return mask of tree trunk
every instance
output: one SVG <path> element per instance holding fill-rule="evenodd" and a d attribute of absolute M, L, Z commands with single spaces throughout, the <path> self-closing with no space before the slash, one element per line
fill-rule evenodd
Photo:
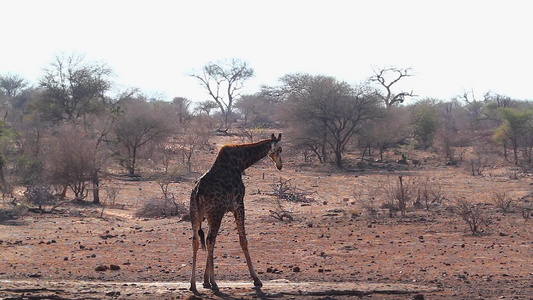
<path fill-rule="evenodd" d="M 507 143 L 505 139 L 503 143 L 504 153 L 504 159 L 507 160 L 508 160 L 507 147 Z"/>
<path fill-rule="evenodd" d="M 342 164 L 342 151 L 338 149 L 336 149 L 335 152 L 335 158 L 336 164 L 338 168 L 342 168 L 343 167 Z"/>
<path fill-rule="evenodd" d="M 95 171 L 93 175 L 92 181 L 93 185 L 93 203 L 96 204 L 100 204 L 99 189 L 99 182 L 100 184 L 99 176 L 97 171 Z"/>
<path fill-rule="evenodd" d="M 342 154 L 344 147 L 342 140 L 339 133 L 338 133 L 334 136 L 336 136 L 336 140 L 334 150 L 335 154 L 335 158 L 336 164 L 338 168 L 342 168 Z"/>
<path fill-rule="evenodd" d="M 135 146 L 133 149 L 133 154 L 131 160 L 131 164 L 129 169 L 129 173 L 130 175 L 134 175 L 135 173 L 136 157 L 137 149 Z"/>
<path fill-rule="evenodd" d="M 4 173 L 4 169 L 3 162 L 0 166 L 0 181 L 1 187 L 3 194 L 3 195 L 10 194 L 10 192 L 7 183 L 5 179 Z"/>
<path fill-rule="evenodd" d="M 325 140 L 321 146 L 322 158 L 322 162 L 327 162 L 327 154 L 326 143 Z"/>
<path fill-rule="evenodd" d="M 62 190 L 59 196 L 59 199 L 61 202 L 64 198 L 65 199 L 68 188 L 68 185 L 64 185 Z"/>
<path fill-rule="evenodd" d="M 518 165 L 518 143 L 516 139 L 513 139 L 512 143 L 513 143 L 514 160 L 514 164 L 517 165 Z"/>

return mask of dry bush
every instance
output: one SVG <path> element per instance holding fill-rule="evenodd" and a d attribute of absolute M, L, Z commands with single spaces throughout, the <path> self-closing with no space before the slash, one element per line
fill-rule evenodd
<path fill-rule="evenodd" d="M 443 200 L 445 199 L 443 193 L 442 187 L 438 181 L 432 181 L 427 177 L 420 181 L 418 185 L 418 194 L 417 201 L 414 203 L 419 203 L 419 205 L 424 205 L 426 210 L 429 210 L 432 204 L 442 204 Z"/>
<path fill-rule="evenodd" d="M 478 203 L 475 203 L 464 198 L 457 200 L 453 208 L 455 214 L 459 216 L 462 220 L 466 222 L 469 227 L 470 231 L 475 235 L 479 235 L 483 232 L 481 228 L 490 224 L 490 219 L 486 215 L 482 208 L 482 204 Z"/>
<path fill-rule="evenodd" d="M 281 177 L 280 177 L 278 182 L 275 182 L 270 185 L 272 193 L 269 195 L 276 196 L 278 200 L 285 200 L 290 202 L 309 203 L 313 201 L 313 199 L 308 197 L 313 192 L 302 191 L 304 190 L 299 189 L 291 184 L 291 179 L 285 180 Z"/>
<path fill-rule="evenodd" d="M 277 205 L 276 210 L 269 210 L 271 216 L 276 219 L 280 221 L 283 221 L 290 222 L 294 221 L 294 217 L 293 217 L 291 212 L 284 209 L 281 202 L 279 198 L 276 199 Z"/>
<path fill-rule="evenodd" d="M 271 183 L 271 195 L 276 197 L 276 210 L 270 210 L 271 216 L 281 221 L 285 221 L 289 222 L 294 221 L 294 217 L 293 217 L 291 212 L 284 209 L 282 204 L 282 200 L 291 202 L 302 203 L 309 203 L 315 200 L 307 196 L 313 193 L 301 190 L 291 184 L 291 179 L 285 180 L 281 177 L 280 177 L 278 182 Z"/>
<path fill-rule="evenodd" d="M 407 203 L 413 199 L 415 188 L 415 179 L 410 180 L 404 180 L 403 176 L 398 176 L 398 181 L 393 181 L 388 178 L 387 182 L 379 187 L 382 191 L 384 199 L 385 200 L 381 207 L 385 209 L 389 209 L 389 214 L 392 218 L 399 210 L 402 216 L 405 216 L 407 209 Z"/>
<path fill-rule="evenodd" d="M 530 219 L 533 212 L 533 207 L 521 207 L 520 210 L 522 216 L 525 220 L 529 220 Z"/>
<path fill-rule="evenodd" d="M 19 203 L 15 202 L 11 202 L 7 208 L 0 209 L 0 223 L 11 220 L 15 220 L 26 215 L 28 211 L 28 207 L 26 205 Z"/>
<path fill-rule="evenodd" d="M 44 186 L 31 186 L 33 187 L 28 187 L 24 194 L 26 201 L 37 206 L 40 211 L 44 212 L 46 206 L 51 206 L 57 204 L 57 199 L 51 191 L 51 189 Z"/>
<path fill-rule="evenodd" d="M 115 187 L 111 187 L 106 189 L 106 197 L 105 204 L 108 205 L 115 206 L 116 204 L 116 199 L 117 197 L 120 193 L 120 189 Z"/>
<path fill-rule="evenodd" d="M 362 193 L 360 191 L 359 193 L 355 192 L 354 195 L 355 201 L 366 213 L 370 218 L 373 218 L 377 217 L 378 213 L 376 202 L 376 200 L 373 196 L 364 197 Z"/>
<path fill-rule="evenodd" d="M 469 163 L 472 176 L 483 176 L 483 171 L 485 170 L 487 163 L 487 159 L 483 157 L 478 156 L 469 160 Z"/>
<path fill-rule="evenodd" d="M 247 142 L 252 143 L 265 136 L 267 136 L 267 134 L 265 134 L 266 130 L 266 129 L 260 126 L 256 126 L 252 128 L 248 128 L 244 126 L 239 129 L 241 134 L 241 139 L 242 143 L 246 143 Z"/>
<path fill-rule="evenodd" d="M 484 176 L 484 171 L 491 168 L 491 166 L 494 166 L 499 159 L 490 146 L 491 145 L 477 145 L 479 146 L 474 146 L 471 154 L 468 160 L 468 171 L 474 176 Z"/>
<path fill-rule="evenodd" d="M 176 172 L 165 173 L 157 178 L 156 181 L 162 193 L 162 197 L 158 198 L 152 198 L 141 207 L 136 213 L 136 217 L 156 218 L 175 217 L 183 217 L 188 216 L 189 213 L 184 203 L 178 202 L 174 194 L 169 191 L 170 183 L 176 182 L 181 177 L 180 172 L 176 171 Z"/>
<path fill-rule="evenodd" d="M 492 196 L 492 202 L 493 202 L 495 206 L 505 213 L 505 212 L 509 212 L 511 208 L 511 204 L 515 201 L 511 198 L 508 198 L 505 192 L 494 192 Z"/>
<path fill-rule="evenodd" d="M 186 217 L 189 213 L 185 204 L 177 201 L 174 197 L 168 198 L 160 197 L 162 198 L 154 198 L 150 199 L 139 209 L 137 211 L 135 215 L 142 218 L 156 218 L 179 217 Z"/>
<path fill-rule="evenodd" d="M 533 202 L 531 202 L 531 200 L 527 199 L 533 197 L 533 193 L 532 193 L 520 198 L 519 198 L 517 206 L 519 207 L 520 212 L 522 216 L 525 220 L 529 220 L 532 217 L 533 213 Z"/>

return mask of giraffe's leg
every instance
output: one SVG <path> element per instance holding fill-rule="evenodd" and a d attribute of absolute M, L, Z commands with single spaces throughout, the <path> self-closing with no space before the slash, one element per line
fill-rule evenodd
<path fill-rule="evenodd" d="M 197 252 L 199 248 L 199 245 L 198 234 L 196 230 L 195 232 L 192 239 L 193 250 L 193 254 L 192 271 L 190 282 L 190 290 L 196 293 L 197 293 L 196 282 L 195 274 L 196 268 L 197 256 Z"/>
<path fill-rule="evenodd" d="M 206 241 L 208 254 L 207 257 L 206 267 L 204 275 L 204 282 L 203 286 L 206 288 L 210 288 L 213 290 L 218 290 L 218 286 L 215 281 L 214 275 L 214 248 L 219 229 L 222 221 L 222 216 L 217 216 L 208 220 L 209 224 L 209 232 Z"/>
<path fill-rule="evenodd" d="M 197 213 L 195 205 L 191 205 L 191 219 L 193 235 L 192 240 L 193 255 L 192 270 L 190 282 L 190 290 L 197 293 L 196 282 L 196 277 L 195 277 L 197 262 L 197 252 L 199 248 L 200 241 L 199 240 L 199 232 L 201 225 L 201 216 Z"/>
<path fill-rule="evenodd" d="M 261 287 L 262 283 L 255 271 L 253 267 L 251 259 L 248 248 L 248 242 L 246 236 L 244 222 L 245 218 L 244 207 L 243 205 L 241 208 L 237 209 L 234 213 L 236 223 L 238 231 L 239 236 L 240 244 L 244 253 L 249 271 L 252 278 L 256 287 Z"/>

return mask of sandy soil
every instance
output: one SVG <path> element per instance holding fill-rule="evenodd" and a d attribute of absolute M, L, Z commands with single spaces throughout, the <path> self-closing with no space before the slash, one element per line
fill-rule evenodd
<path fill-rule="evenodd" d="M 396 168 L 392 166 L 361 172 L 318 171 L 314 166 L 301 166 L 287 158 L 283 171 L 279 172 L 265 160 L 247 171 L 244 180 L 247 187 L 246 204 L 248 241 L 254 265 L 264 283 L 263 289 L 255 290 L 247 270 L 232 215 L 225 216 L 217 242 L 215 263 L 220 292 L 216 293 L 200 288 L 206 252 L 200 252 L 198 281 L 201 295 L 194 295 L 188 290 L 191 262 L 190 223 L 177 218 L 161 219 L 134 218 L 135 211 L 151 198 L 159 196 L 158 185 L 152 181 L 129 182 L 117 180 L 108 184 L 121 187 L 116 203 L 124 205 L 123 209 L 86 206 L 67 206 L 62 214 L 29 214 L 20 218 L 3 217 L 0 222 L 0 298 L 11 299 L 227 299 L 277 298 L 288 299 L 348 299 L 357 296 L 363 299 L 533 299 L 533 220 L 526 220 L 517 212 L 503 213 L 491 204 L 490 198 L 493 191 L 506 191 L 509 196 L 516 198 L 531 193 L 531 179 L 527 177 L 511 180 L 506 169 L 487 171 L 485 177 L 473 177 L 461 168 L 442 166 L 435 162 L 428 162 L 419 167 Z M 400 173 L 406 178 L 425 176 L 440 183 L 447 201 L 430 209 L 410 209 L 405 217 L 391 217 L 383 210 L 376 216 L 369 216 L 356 200 L 356 194 L 368 197 L 387 180 L 394 180 Z M 485 204 L 482 209 L 492 222 L 479 237 L 472 235 L 463 221 L 449 209 L 453 199 L 461 197 L 473 198 Z M 283 209 L 293 217 L 292 222 L 276 220 L 269 212 L 279 210 L 277 199 L 270 195 L 272 183 L 280 180 L 280 176 L 308 194 L 312 201 L 308 203 L 281 201 Z M 186 204 L 193 183 L 189 181 L 172 185 L 172 192 Z"/>

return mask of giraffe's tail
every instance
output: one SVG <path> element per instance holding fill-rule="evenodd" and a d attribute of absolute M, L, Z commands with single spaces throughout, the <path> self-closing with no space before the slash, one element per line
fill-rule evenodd
<path fill-rule="evenodd" d="M 203 231 L 201 228 L 198 230 L 199 238 L 200 236 L 202 250 L 206 251 L 206 247 L 205 236 Z"/>

